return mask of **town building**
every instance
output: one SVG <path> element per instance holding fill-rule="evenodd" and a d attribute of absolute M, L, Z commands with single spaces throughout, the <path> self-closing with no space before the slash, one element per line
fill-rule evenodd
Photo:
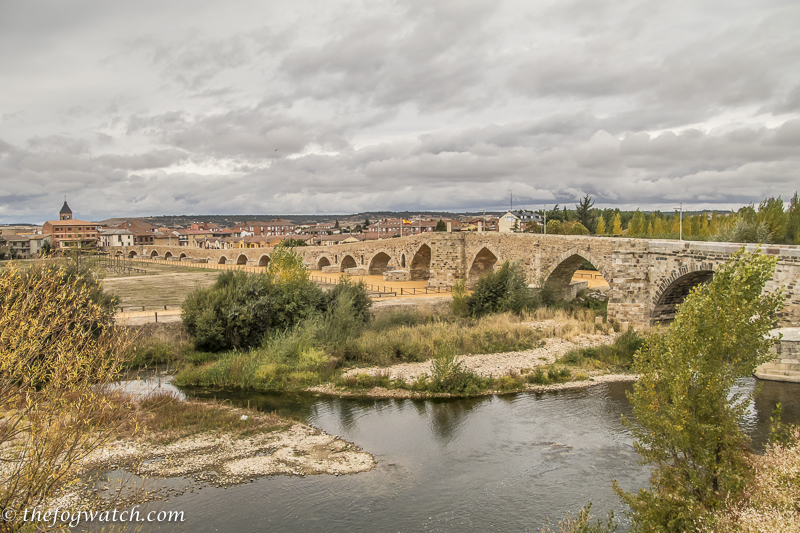
<path fill-rule="evenodd" d="M 134 235 L 131 231 L 124 229 L 111 229 L 101 228 L 98 232 L 100 244 L 102 248 L 129 246 L 133 246 L 134 242 Z"/>
<path fill-rule="evenodd" d="M 65 199 L 64 203 L 59 213 L 59 220 L 55 221 L 47 221 L 43 226 L 43 234 L 50 236 L 53 248 L 57 250 L 63 250 L 71 248 L 77 249 L 96 248 L 98 243 L 98 231 L 99 227 L 96 223 L 75 219 L 73 218 L 73 214 Z"/>

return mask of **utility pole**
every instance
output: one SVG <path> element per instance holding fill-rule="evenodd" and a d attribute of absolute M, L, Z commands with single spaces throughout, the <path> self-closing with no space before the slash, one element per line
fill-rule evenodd
<path fill-rule="evenodd" d="M 486 219 L 485 208 L 482 209 L 483 213 L 483 222 L 484 222 L 483 226 L 483 230 L 484 232 L 487 231 L 486 228 Z"/>
<path fill-rule="evenodd" d="M 547 214 L 546 208 L 546 204 L 544 204 L 543 207 L 544 219 L 543 230 L 543 234 L 546 235 L 546 212 Z"/>
<path fill-rule="evenodd" d="M 508 189 L 508 190 L 510 194 L 510 211 L 513 211 L 513 189 Z"/>

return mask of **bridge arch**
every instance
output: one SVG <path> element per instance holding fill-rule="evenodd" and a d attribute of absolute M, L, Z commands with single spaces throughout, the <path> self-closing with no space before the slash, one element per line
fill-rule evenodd
<path fill-rule="evenodd" d="M 331 261 L 327 256 L 323 256 L 318 259 L 317 264 L 317 270 L 322 270 L 322 268 L 327 266 L 331 266 Z"/>
<path fill-rule="evenodd" d="M 393 262 L 391 256 L 386 252 L 382 250 L 375 254 L 371 259 L 369 263 L 368 272 L 369 275 L 380 275 L 382 274 L 390 269 L 389 264 Z"/>
<path fill-rule="evenodd" d="M 710 263 L 700 263 L 686 266 L 674 271 L 660 282 L 653 296 L 650 317 L 651 324 L 664 323 L 669 323 L 674 319 L 677 306 L 682 303 L 694 287 L 709 282 L 713 276 L 714 265 Z"/>
<path fill-rule="evenodd" d="M 270 258 L 266 253 L 259 258 L 258 266 L 261 267 L 267 267 L 269 266 Z"/>
<path fill-rule="evenodd" d="M 157 257 L 158 256 L 158 252 L 156 250 L 152 250 L 150 253 L 150 258 L 153 259 Z"/>
<path fill-rule="evenodd" d="M 187 257 L 186 253 L 184 253 L 182 252 L 179 257 L 179 260 L 182 260 Z"/>
<path fill-rule="evenodd" d="M 410 265 L 410 280 L 426 280 L 430 279 L 431 249 L 429 245 L 423 244 L 414 255 Z"/>
<path fill-rule="evenodd" d="M 340 271 L 343 272 L 347 269 L 352 268 L 356 268 L 357 266 L 356 260 L 350 255 L 345 255 L 342 259 L 340 265 Z"/>
<path fill-rule="evenodd" d="M 467 282 L 469 286 L 473 286 L 477 281 L 481 277 L 487 273 L 492 271 L 499 261 L 498 256 L 487 247 L 483 247 L 475 256 L 471 262 L 467 277 Z"/>
<path fill-rule="evenodd" d="M 132 259 L 138 256 L 137 255 L 136 251 L 132 250 L 128 253 L 128 257 L 131 259 Z"/>
<path fill-rule="evenodd" d="M 240 254 L 237 258 L 236 264 L 239 265 L 246 265 L 248 261 L 248 257 L 244 254 Z"/>
<path fill-rule="evenodd" d="M 599 261 L 587 250 L 580 250 L 577 248 L 573 248 L 561 254 L 548 270 L 544 277 L 544 285 L 551 287 L 555 290 L 559 297 L 564 297 L 571 283 L 574 273 L 578 270 L 585 260 L 590 262 L 603 276 L 609 282 L 611 278 L 609 276 L 604 263 Z"/>
<path fill-rule="evenodd" d="M 218 264 L 227 264 L 227 260 L 226 256 L 222 255 L 221 255 L 218 260 Z"/>
<path fill-rule="evenodd" d="M 172 257 L 173 257 L 173 255 L 171 251 L 166 251 L 164 254 L 164 259 L 168 259 Z"/>

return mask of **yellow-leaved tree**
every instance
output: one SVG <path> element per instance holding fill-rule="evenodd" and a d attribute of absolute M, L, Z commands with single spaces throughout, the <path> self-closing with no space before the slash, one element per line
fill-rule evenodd
<path fill-rule="evenodd" d="M 79 462 L 104 443 L 130 416 L 131 405 L 124 397 L 104 387 L 118 376 L 130 343 L 130 336 L 113 325 L 113 308 L 97 298 L 98 283 L 53 264 L 33 267 L 25 273 L 12 266 L 0 272 L 0 428 L 0 509 L 16 512 L 42 504 L 60 487 L 77 480 Z M 15 531 L 25 526 L 20 522 L 0 522 L 0 531 Z"/>

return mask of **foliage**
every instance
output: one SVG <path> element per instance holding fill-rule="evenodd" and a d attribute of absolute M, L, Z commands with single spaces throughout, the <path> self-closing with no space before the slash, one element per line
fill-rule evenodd
<path fill-rule="evenodd" d="M 433 392 L 445 392 L 453 394 L 473 394 L 486 387 L 486 378 L 482 378 L 466 367 L 452 346 L 442 346 L 431 363 L 431 381 L 426 390 Z"/>
<path fill-rule="evenodd" d="M 730 392 L 737 379 L 752 374 L 756 366 L 770 359 L 768 350 L 773 341 L 767 334 L 776 324 L 776 314 L 784 298 L 779 291 L 762 295 L 763 288 L 772 275 L 776 259 L 758 254 L 748 254 L 741 250 L 716 272 L 708 284 L 696 287 L 679 307 L 675 321 L 665 335 L 649 337 L 635 357 L 633 371 L 641 375 L 629 396 L 637 422 L 624 421 L 633 431 L 636 449 L 646 463 L 656 464 L 649 490 L 643 489 L 636 494 L 625 493 L 615 484 L 615 490 L 631 508 L 636 531 L 696 531 L 730 497 L 741 491 L 747 480 L 748 470 L 743 451 L 747 440 L 736 423 L 744 416 L 751 398 Z"/>
<path fill-rule="evenodd" d="M 595 368 L 620 367 L 626 369 L 632 365 L 635 353 L 644 345 L 644 337 L 633 328 L 616 338 L 613 344 L 594 347 L 574 349 L 568 352 L 557 361 L 562 364 Z"/>
<path fill-rule="evenodd" d="M 301 276 L 291 260 L 280 258 L 270 262 L 270 269 L 276 264 L 274 276 L 280 276 L 279 282 L 270 274 L 250 274 L 240 271 L 228 271 L 221 273 L 214 285 L 204 289 L 197 289 L 188 295 L 182 307 L 182 320 L 189 334 L 193 336 L 196 349 L 211 351 L 257 346 L 265 335 L 272 330 L 284 330 L 317 313 L 325 311 L 327 301 L 323 292 L 305 276 Z"/>
<path fill-rule="evenodd" d="M 554 219 L 548 219 L 546 226 L 546 233 L 555 235 L 558 234 L 566 234 L 566 229 L 565 231 L 564 225 L 560 220 Z"/>
<path fill-rule="evenodd" d="M 603 216 L 599 217 L 599 218 L 595 233 L 598 235 L 605 235 L 606 233 L 606 227 L 605 222 Z"/>
<path fill-rule="evenodd" d="M 105 386 L 115 379 L 122 367 L 131 336 L 117 329 L 107 308 L 95 300 L 89 282 L 70 275 L 58 265 L 32 267 L 26 275 L 12 266 L 0 273 L 0 413 L 0 457 L 3 467 L 0 471 L 0 509 L 23 509 L 42 504 L 59 486 L 76 481 L 78 463 L 108 440 L 111 433 L 129 418 L 131 406 L 121 397 L 106 390 Z M 16 530 L 16 524 L 0 522 L 0 530 Z"/>
<path fill-rule="evenodd" d="M 534 293 L 527 285 L 526 277 L 521 264 L 506 261 L 497 271 L 489 272 L 478 280 L 471 295 L 466 298 L 466 305 L 471 315 L 477 317 L 492 313 L 505 312 L 509 311 L 518 313 L 527 308 L 535 306 L 537 302 Z"/>
<path fill-rule="evenodd" d="M 737 533 L 741 532 L 776 533 L 793 533 L 800 530 L 800 454 L 800 427 L 790 426 L 783 431 L 783 437 L 780 442 L 772 441 L 763 455 L 750 455 L 747 460 L 753 472 L 753 478 L 742 498 L 728 502 L 723 511 L 717 514 L 714 529 L 715 533 Z"/>
<path fill-rule="evenodd" d="M 447 226 L 445 222 L 441 219 L 440 218 L 434 230 L 434 231 L 439 232 L 443 232 L 447 231 Z"/>
<path fill-rule="evenodd" d="M 588 194 L 576 204 L 576 210 L 577 220 L 583 227 L 588 228 L 592 226 L 592 209 L 594 202 L 589 194 Z"/>
<path fill-rule="evenodd" d="M 575 222 L 570 225 L 567 231 L 567 234 L 572 235 L 589 235 L 590 233 L 588 229 L 584 225 L 579 222 Z"/>
<path fill-rule="evenodd" d="M 617 531 L 617 524 L 614 520 L 614 514 L 611 510 L 605 521 L 598 519 L 595 523 L 591 523 L 591 517 L 590 512 L 592 503 L 590 502 L 579 511 L 577 519 L 574 519 L 569 513 L 558 523 L 559 533 L 613 533 Z M 542 529 L 542 533 L 555 533 L 549 526 L 549 519 L 548 525 Z"/>
<path fill-rule="evenodd" d="M 460 317 L 467 316 L 469 313 L 468 297 L 466 287 L 466 280 L 463 279 L 456 282 L 453 286 L 451 292 L 452 296 L 451 309 L 454 315 Z"/>
<path fill-rule="evenodd" d="M 301 239 L 290 239 L 292 238 L 282 241 L 281 244 L 283 246 L 292 248 L 295 247 L 300 247 L 307 246 L 307 242 Z"/>
<path fill-rule="evenodd" d="M 622 235 L 622 226 L 621 217 L 618 211 L 613 218 L 611 230 L 611 235 Z"/>
<path fill-rule="evenodd" d="M 373 301 L 369 298 L 366 287 L 363 281 L 353 282 L 347 275 L 342 275 L 336 285 L 326 293 L 328 312 L 332 309 L 338 300 L 343 296 L 351 300 L 351 304 L 350 309 L 355 318 L 362 323 L 369 321 L 371 317 L 370 311 Z"/>
<path fill-rule="evenodd" d="M 282 243 L 275 247 L 270 255 L 270 261 L 267 270 L 267 275 L 275 280 L 291 282 L 296 281 L 307 281 L 309 278 L 309 274 L 303 263 L 302 258 L 292 247 Z"/>

